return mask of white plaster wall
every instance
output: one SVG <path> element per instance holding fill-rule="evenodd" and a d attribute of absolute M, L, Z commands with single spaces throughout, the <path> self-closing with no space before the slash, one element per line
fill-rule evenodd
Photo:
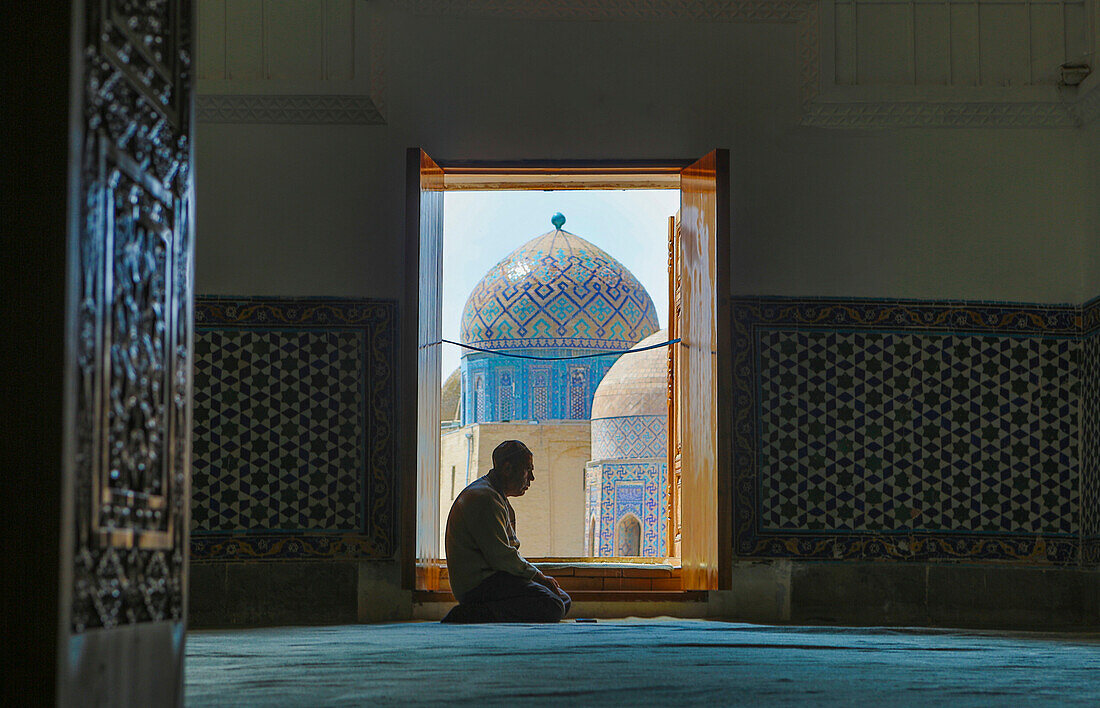
<path fill-rule="evenodd" d="M 438 159 L 691 157 L 726 146 L 732 151 L 733 293 L 738 294 L 941 298 L 1076 302 L 1097 291 L 1097 256 L 1097 129 L 921 129 L 835 130 L 801 127 L 794 25 L 707 23 L 684 21 L 589 22 L 421 16 L 395 11 L 388 14 L 385 53 L 387 125 L 253 125 L 201 123 L 197 131 L 197 286 L 202 294 L 402 296 L 405 147 L 421 146 Z"/>
<path fill-rule="evenodd" d="M 748 214 L 748 234 L 735 229 L 734 284 L 735 293 L 933 298 L 1054 302 L 1081 302 L 1081 259 L 1090 229 L 1090 205 L 1096 198 L 1082 189 L 1088 163 L 1082 132 L 1071 130 L 905 130 L 874 132 L 796 132 L 790 140 L 804 149 L 783 150 L 774 168 L 790 176 L 790 198 L 776 200 L 785 178 L 777 176 Z"/>
<path fill-rule="evenodd" d="M 1090 179 L 1086 180 L 1091 198 L 1091 209 L 1087 218 L 1086 229 L 1084 236 L 1085 244 L 1083 287 L 1084 299 L 1088 300 L 1100 295 L 1100 121 L 1095 121 L 1084 130 L 1088 147 L 1086 155 L 1090 169 Z"/>

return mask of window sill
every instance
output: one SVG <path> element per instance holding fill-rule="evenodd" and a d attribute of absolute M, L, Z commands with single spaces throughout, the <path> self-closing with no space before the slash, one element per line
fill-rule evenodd
<path fill-rule="evenodd" d="M 566 559 L 532 559 L 532 563 L 546 574 L 555 578 L 564 590 L 570 594 L 594 592 L 609 592 L 624 593 L 647 592 L 682 593 L 681 569 L 668 564 L 656 563 L 573 561 Z M 440 575 L 438 591 L 450 593 L 447 570 L 444 565 L 440 570 Z"/>
<path fill-rule="evenodd" d="M 630 590 L 621 591 L 609 590 L 590 590 L 570 591 L 566 589 L 574 603 L 583 602 L 706 602 L 708 598 L 708 591 L 692 590 L 688 591 L 678 590 L 674 591 Z M 413 602 L 417 604 L 432 603 L 455 603 L 454 596 L 448 591 L 436 591 L 418 590 L 413 592 Z"/>

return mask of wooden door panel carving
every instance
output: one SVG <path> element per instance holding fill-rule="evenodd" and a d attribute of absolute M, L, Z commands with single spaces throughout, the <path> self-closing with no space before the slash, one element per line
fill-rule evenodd
<path fill-rule="evenodd" d="M 74 345 L 75 408 L 73 418 L 73 575 L 70 626 L 72 632 L 152 621 L 183 619 L 184 605 L 190 441 L 190 386 L 193 297 L 190 54 L 192 6 L 187 0 L 89 0 L 83 4 L 83 26 L 74 29 L 83 39 L 82 90 L 74 99 L 82 107 L 78 189 L 80 217 L 75 254 Z"/>

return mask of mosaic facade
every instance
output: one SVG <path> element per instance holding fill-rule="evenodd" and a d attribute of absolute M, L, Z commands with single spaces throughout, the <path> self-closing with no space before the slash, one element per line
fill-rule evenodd
<path fill-rule="evenodd" d="M 659 345 L 667 340 L 667 331 L 659 330 L 637 344 L 632 351 L 620 358 L 603 378 L 592 401 L 591 440 L 592 461 L 586 466 L 586 531 L 593 556 L 627 557 L 637 555 L 653 557 L 666 555 L 666 532 L 668 511 L 667 448 L 668 378 L 667 350 Z"/>
<path fill-rule="evenodd" d="M 617 260 L 583 238 L 559 229 L 536 237 L 504 258 L 485 275 L 469 296 L 462 315 L 462 343 L 497 352 L 519 354 L 529 358 L 508 358 L 470 349 L 463 352 L 461 363 L 462 387 L 462 424 L 523 420 L 587 420 L 595 389 L 620 354 L 659 328 L 653 300 L 634 276 Z M 606 356 L 572 358 L 606 352 Z"/>
<path fill-rule="evenodd" d="M 196 315 L 192 501 L 192 558 L 197 560 L 254 558 L 389 557 L 394 549 L 394 388 L 396 305 L 391 301 L 302 300 L 197 298 Z"/>
<path fill-rule="evenodd" d="M 667 415 L 641 415 L 610 418 L 594 419 L 591 426 L 592 434 L 592 455 L 594 460 L 617 458 L 637 458 L 660 457 L 664 455 L 667 448 Z"/>
<path fill-rule="evenodd" d="M 986 558 L 1069 564 L 1077 561 L 1082 519 L 1079 400 L 1082 384 L 1078 362 L 1083 346 L 1078 308 L 944 303 L 763 299 L 736 300 L 731 308 L 734 345 L 734 539 L 736 555 L 818 558 Z"/>
<path fill-rule="evenodd" d="M 630 524 L 630 519 L 636 519 L 641 526 L 639 555 L 645 557 L 662 557 L 666 555 L 667 515 L 667 462 L 663 459 L 607 461 L 589 464 L 585 469 L 586 507 L 585 548 L 591 548 L 595 557 L 609 557 L 632 554 L 619 552 L 630 547 L 630 542 L 621 537 Z"/>

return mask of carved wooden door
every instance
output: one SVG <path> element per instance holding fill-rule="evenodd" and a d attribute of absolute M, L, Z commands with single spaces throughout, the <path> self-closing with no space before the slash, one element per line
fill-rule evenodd
<path fill-rule="evenodd" d="M 441 328 L 443 208 L 443 171 L 424 151 L 413 148 L 407 154 L 407 227 L 408 262 L 407 275 L 415 284 L 414 306 L 408 309 L 417 316 L 416 406 L 416 480 L 415 497 L 416 589 L 439 590 L 442 563 L 440 548 L 440 464 Z"/>
<path fill-rule="evenodd" d="M 60 704 L 165 705 L 182 702 L 183 641 L 186 610 L 190 446 L 193 262 L 192 94 L 191 90 L 193 9 L 190 0 L 85 0 L 76 4 L 75 45 L 81 52 L 74 62 L 70 192 L 70 231 L 67 386 L 72 393 L 67 411 L 65 475 L 70 488 L 63 541 L 62 581 L 69 586 L 61 636 L 59 692 Z"/>
<path fill-rule="evenodd" d="M 727 528 L 729 521 L 729 455 L 719 448 L 720 436 L 725 444 L 731 434 L 727 421 L 728 400 L 720 403 L 719 390 L 732 391 L 722 357 L 728 360 L 728 324 L 723 318 L 730 297 L 728 276 L 729 254 L 724 250 L 729 242 L 729 164 L 727 151 L 716 149 L 681 172 L 681 212 L 675 252 L 678 309 L 675 336 L 681 338 L 676 357 L 678 398 L 673 438 L 679 445 L 682 500 L 681 564 L 684 589 L 721 589 L 728 586 L 732 547 Z"/>

